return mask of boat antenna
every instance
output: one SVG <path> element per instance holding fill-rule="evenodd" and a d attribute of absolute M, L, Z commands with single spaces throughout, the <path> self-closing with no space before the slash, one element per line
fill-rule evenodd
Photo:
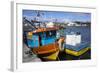
<path fill-rule="evenodd" d="M 32 27 L 36 29 L 37 29 L 35 25 L 33 25 L 34 24 L 30 21 L 25 18 L 27 17 L 23 17 L 23 20 L 32 25 L 31 26 Z"/>

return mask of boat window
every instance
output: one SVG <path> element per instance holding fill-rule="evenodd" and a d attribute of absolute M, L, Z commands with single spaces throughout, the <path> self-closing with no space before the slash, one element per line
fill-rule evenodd
<path fill-rule="evenodd" d="M 46 37 L 50 37 L 49 34 L 49 32 L 46 32 Z"/>
<path fill-rule="evenodd" d="M 44 32 L 40 34 L 43 39 L 45 36 L 45 32 Z"/>
<path fill-rule="evenodd" d="M 55 37 L 56 35 L 56 31 L 50 31 L 46 32 L 46 37 Z"/>
<path fill-rule="evenodd" d="M 52 36 L 56 36 L 56 31 L 52 31 Z"/>

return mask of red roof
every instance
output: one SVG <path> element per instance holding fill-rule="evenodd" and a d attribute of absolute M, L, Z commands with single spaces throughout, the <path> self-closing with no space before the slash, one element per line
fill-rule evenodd
<path fill-rule="evenodd" d="M 60 28 L 58 27 L 50 27 L 46 28 L 39 28 L 31 32 L 36 33 L 48 31 L 57 30 Z"/>

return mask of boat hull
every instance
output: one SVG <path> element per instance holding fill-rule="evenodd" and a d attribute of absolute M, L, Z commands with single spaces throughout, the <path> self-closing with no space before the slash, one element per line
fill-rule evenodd
<path fill-rule="evenodd" d="M 66 53 L 74 56 L 79 56 L 83 54 L 89 50 L 91 48 L 89 47 L 85 48 L 81 49 L 83 50 L 77 51 L 71 50 L 66 48 L 65 51 Z"/>
<path fill-rule="evenodd" d="M 42 57 L 42 60 L 47 61 L 56 61 L 58 57 L 59 51 L 55 51 L 57 52 L 51 53 L 50 54 L 46 56 L 46 54 L 38 55 L 41 59 Z"/>
<path fill-rule="evenodd" d="M 59 51 L 59 47 L 57 43 L 52 43 L 54 44 L 44 45 L 46 46 L 41 46 L 37 48 L 33 48 L 32 52 L 36 54 L 41 58 L 47 59 L 50 60 L 56 60 L 58 56 Z"/>

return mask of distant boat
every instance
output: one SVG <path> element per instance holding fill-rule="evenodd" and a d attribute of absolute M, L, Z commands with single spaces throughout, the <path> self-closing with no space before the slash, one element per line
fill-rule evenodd
<path fill-rule="evenodd" d="M 54 27 L 54 23 L 52 22 L 48 22 L 50 23 L 47 23 L 46 27 Z"/>

